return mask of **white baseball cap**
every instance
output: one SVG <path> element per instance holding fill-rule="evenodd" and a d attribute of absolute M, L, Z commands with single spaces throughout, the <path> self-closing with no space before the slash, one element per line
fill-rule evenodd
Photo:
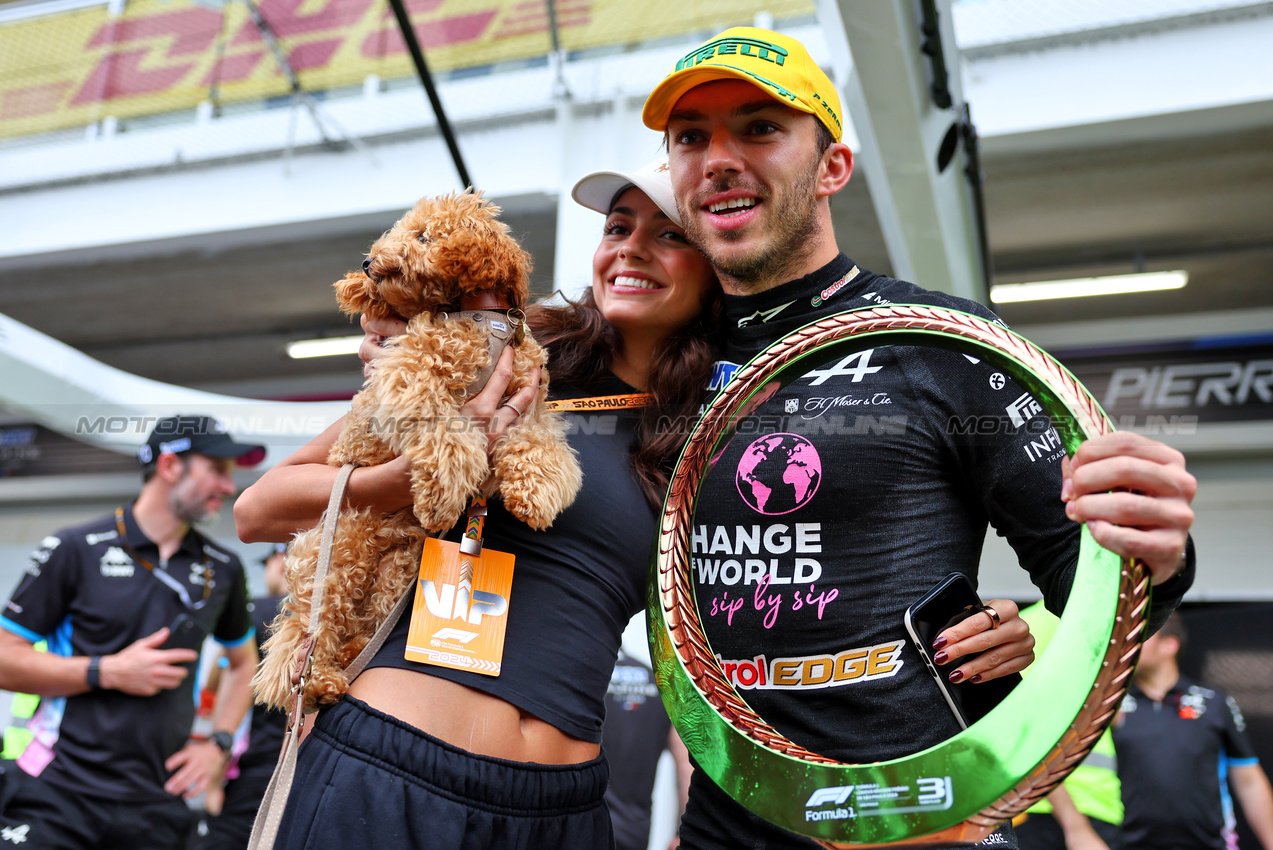
<path fill-rule="evenodd" d="M 639 188 L 666 214 L 678 225 L 682 224 L 676 205 L 667 159 L 663 157 L 655 160 L 632 172 L 599 171 L 586 175 L 577 182 L 572 191 L 572 198 L 583 206 L 606 215 L 610 212 L 613 203 L 618 194 L 630 187 Z"/>

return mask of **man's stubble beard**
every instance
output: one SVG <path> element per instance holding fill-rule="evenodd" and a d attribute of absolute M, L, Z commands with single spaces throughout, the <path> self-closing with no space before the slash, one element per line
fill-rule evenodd
<path fill-rule="evenodd" d="M 214 522 L 220 510 L 210 510 L 206 508 L 204 500 L 197 500 L 188 498 L 183 491 L 187 489 L 181 485 L 188 480 L 188 468 L 173 486 L 169 493 L 169 507 L 171 511 L 180 521 L 192 525 L 199 525 Z"/>
<path fill-rule="evenodd" d="M 740 255 L 712 251 L 707 240 L 708 230 L 699 217 L 682 213 L 686 233 L 722 279 L 729 279 L 743 292 L 755 292 L 792 278 L 812 252 L 817 241 L 814 237 L 818 230 L 816 189 L 821 158 L 816 157 L 811 168 L 807 169 L 784 197 L 762 198 L 762 204 L 771 207 L 766 231 L 770 238 L 750 252 Z M 747 237 L 741 231 L 716 231 L 715 235 L 725 242 L 737 242 Z M 727 181 L 723 181 L 712 188 L 712 193 L 727 191 L 738 186 Z"/>

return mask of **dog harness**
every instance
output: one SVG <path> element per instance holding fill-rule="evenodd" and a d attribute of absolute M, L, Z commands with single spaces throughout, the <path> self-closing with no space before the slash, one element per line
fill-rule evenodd
<path fill-rule="evenodd" d="M 465 397 L 471 397 L 481 391 L 493 373 L 499 358 L 508 345 L 520 345 L 525 335 L 525 315 L 520 308 L 507 306 L 503 299 L 489 289 L 461 296 L 460 311 L 444 315 L 462 321 L 471 322 L 486 331 L 489 360 L 488 365 L 479 371 L 475 379 L 465 390 Z"/>

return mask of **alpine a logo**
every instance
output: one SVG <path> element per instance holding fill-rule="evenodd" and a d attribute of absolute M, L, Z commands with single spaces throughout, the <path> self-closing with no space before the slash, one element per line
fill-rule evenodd
<path fill-rule="evenodd" d="M 853 383 L 860 383 L 865 376 L 881 371 L 882 366 L 869 366 L 874 349 L 868 349 L 847 356 L 834 365 L 824 369 L 809 370 L 801 379 L 811 379 L 810 386 L 820 386 L 830 379 L 838 377 L 849 377 Z"/>
<path fill-rule="evenodd" d="M 855 265 L 846 275 L 822 291 L 819 295 L 815 296 L 811 299 L 811 305 L 815 307 L 819 306 L 823 303 L 831 298 L 859 275 L 860 269 Z"/>

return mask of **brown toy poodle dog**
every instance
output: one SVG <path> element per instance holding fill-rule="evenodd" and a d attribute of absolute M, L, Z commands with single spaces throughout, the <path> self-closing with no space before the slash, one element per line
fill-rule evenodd
<path fill-rule="evenodd" d="M 520 308 L 527 296 L 530 259 L 495 216 L 499 209 L 472 192 L 422 200 L 373 245 L 363 268 L 334 285 L 342 311 L 408 319 L 407 330 L 376 362 L 327 458 L 330 465 L 377 465 L 402 455 L 410 457 L 413 507 L 388 516 L 346 508 L 340 514 L 305 703 L 308 708 L 338 700 L 348 687 L 344 671 L 416 579 L 424 537 L 450 529 L 463 515 L 469 498 L 481 491 L 498 491 L 508 512 L 537 530 L 545 528 L 575 499 L 582 476 L 559 417 L 543 410 L 549 380 L 544 372 L 537 400 L 489 450 L 487 435 L 460 414 L 460 404 L 483 385 L 502 348 L 488 343 L 489 336 L 508 337 L 515 348 L 514 376 L 506 392 L 511 395 L 529 382 L 531 370 L 546 363 L 545 351 L 519 326 Z M 313 582 L 320 548 L 321 526 L 298 535 L 288 549 L 287 576 L 290 598 L 266 645 L 267 655 L 254 684 L 261 702 L 286 707 L 295 665 L 309 627 Z M 460 312 L 497 307 L 515 309 L 481 313 Z"/>

